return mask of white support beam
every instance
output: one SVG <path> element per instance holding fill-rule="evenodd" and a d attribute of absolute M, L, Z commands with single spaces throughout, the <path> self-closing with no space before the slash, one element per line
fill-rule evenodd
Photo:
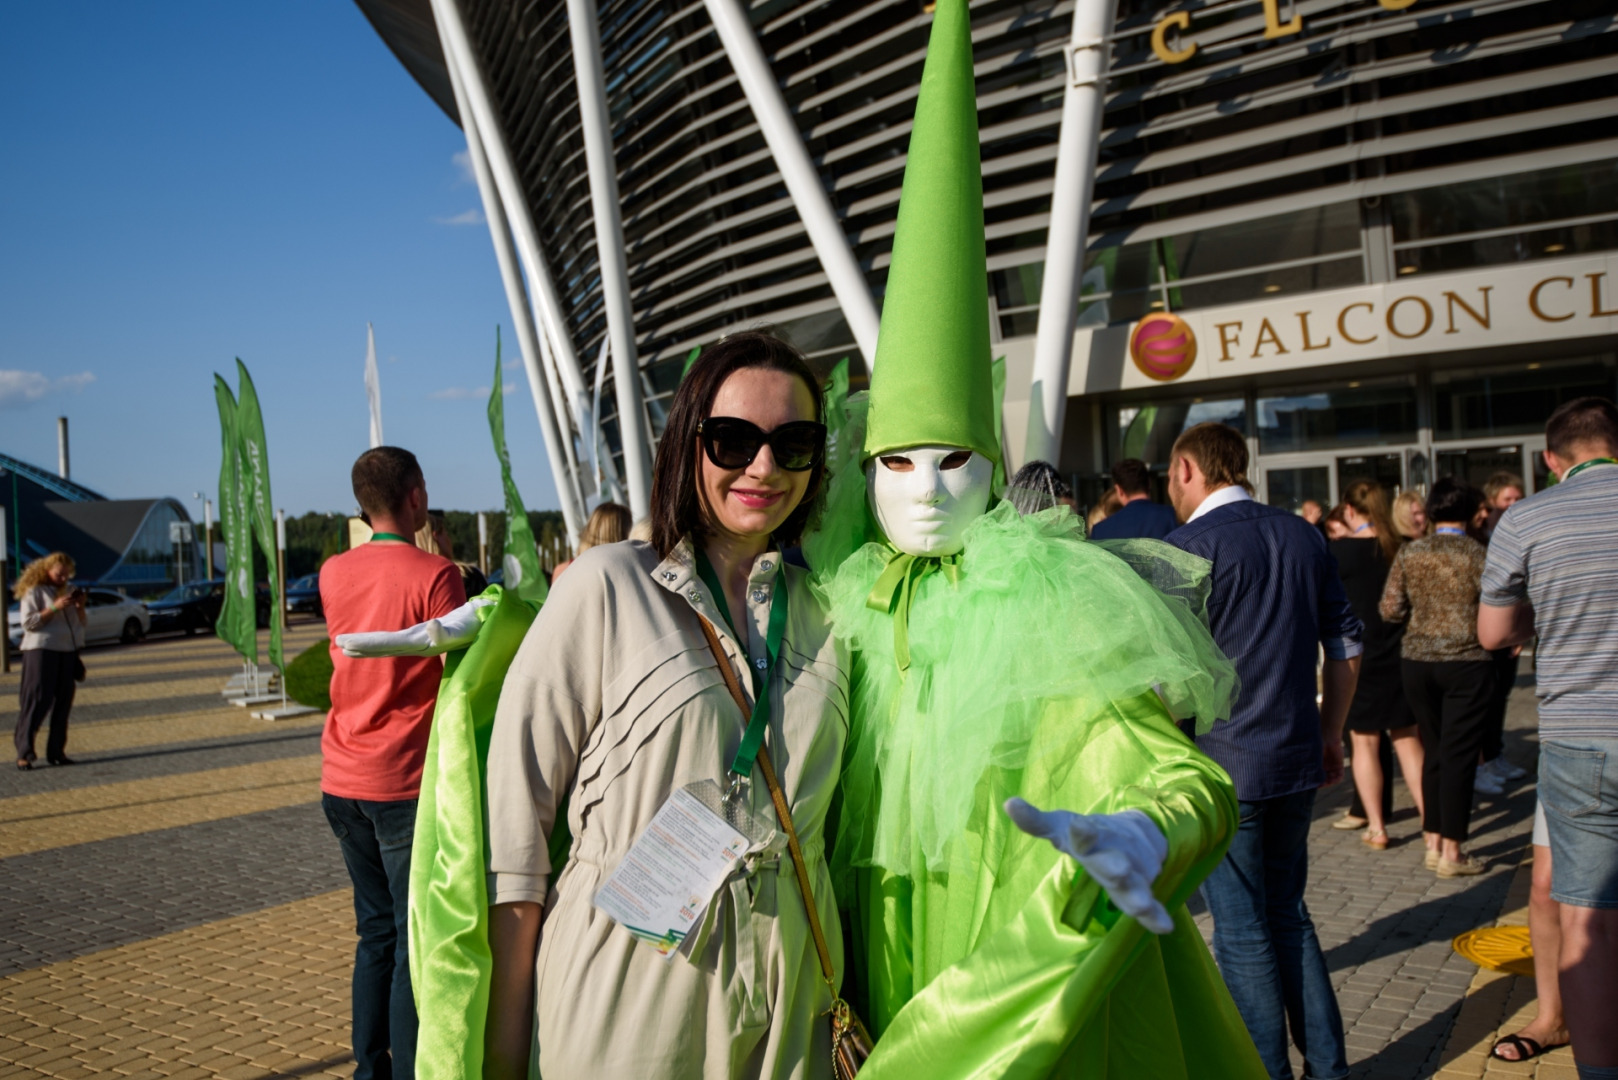
<path fill-rule="evenodd" d="M 638 356 L 620 210 L 620 201 L 610 116 L 607 102 L 596 0 L 568 0 L 567 6 L 583 137 L 592 202 L 600 281 L 615 372 L 614 387 L 630 509 L 637 519 L 650 514 L 651 462 L 649 432 L 641 395 Z"/>
<path fill-rule="evenodd" d="M 1087 243 L 1111 36 L 1117 0 L 1079 0 L 1074 9 L 1072 39 L 1067 49 L 1068 82 L 1065 88 L 1040 302 L 1027 427 L 1025 461 L 1042 460 L 1057 464 L 1060 457 L 1079 293 Z"/>
<path fill-rule="evenodd" d="M 553 482 L 569 536 L 579 538 L 584 523 L 583 508 L 576 485 L 576 468 L 572 469 L 564 448 L 567 442 L 557 420 L 566 423 L 565 413 L 560 419 L 553 414 L 549 383 L 541 367 L 540 347 L 510 230 L 489 166 L 480 129 L 467 106 L 465 93 L 457 66 L 449 64 L 449 76 L 468 145 L 468 153 L 476 179 L 536 411 L 547 451 Z"/>
<path fill-rule="evenodd" d="M 542 256 L 533 219 L 503 131 L 496 117 L 483 73 L 462 20 L 456 0 L 430 0 L 445 58 L 460 74 L 464 98 L 479 132 L 494 181 L 534 298 L 540 328 L 550 348 L 568 397 L 576 404 L 587 398 L 583 377 L 552 276 Z"/>
<path fill-rule="evenodd" d="M 864 276 L 855 259 L 842 226 L 835 213 L 821 177 L 811 159 L 767 59 L 739 0 L 705 0 L 706 7 L 796 208 L 806 228 L 813 247 L 868 367 L 874 366 L 880 317 Z"/>

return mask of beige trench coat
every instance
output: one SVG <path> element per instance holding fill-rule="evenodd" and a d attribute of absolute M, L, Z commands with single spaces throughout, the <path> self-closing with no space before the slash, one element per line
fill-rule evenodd
<path fill-rule="evenodd" d="M 698 611 L 715 626 L 743 687 L 750 690 L 749 658 L 763 658 L 772 590 L 783 574 L 789 591 L 789 619 L 771 694 L 769 747 L 805 851 L 821 922 L 834 958 L 842 957 L 840 925 L 824 855 L 824 820 L 836 785 L 848 726 L 847 662 L 800 568 L 782 566 L 778 551 L 759 556 L 750 574 L 746 649 L 735 641 L 696 570 L 688 540 L 661 563 L 651 545 L 633 541 L 592 548 L 560 578 L 517 654 L 501 693 L 488 760 L 490 902 L 537 901 L 546 904 L 537 963 L 537 1064 L 546 1080 L 617 1077 L 710 1079 L 830 1077 L 827 988 L 821 976 L 802 898 L 789 862 L 758 859 L 724 885 L 693 935 L 693 958 L 664 959 L 593 907 L 593 896 L 670 794 L 690 782 L 724 781 L 747 722 L 729 694 L 699 628 Z M 546 844 L 563 801 L 574 844 L 565 870 L 552 882 Z M 756 815 L 774 822 L 768 791 L 756 766 L 750 793 Z"/>

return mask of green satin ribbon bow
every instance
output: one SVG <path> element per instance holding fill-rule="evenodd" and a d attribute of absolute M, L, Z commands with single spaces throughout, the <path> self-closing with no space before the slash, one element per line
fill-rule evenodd
<path fill-rule="evenodd" d="M 893 614 L 894 625 L 894 650 L 897 666 L 901 672 L 907 672 L 910 665 L 910 652 L 908 638 L 908 618 L 916 583 L 927 574 L 934 571 L 942 571 L 953 584 L 959 582 L 961 558 L 959 553 L 946 556 L 922 556 L 896 551 L 890 556 L 887 566 L 877 580 L 866 602 L 868 608 Z"/>

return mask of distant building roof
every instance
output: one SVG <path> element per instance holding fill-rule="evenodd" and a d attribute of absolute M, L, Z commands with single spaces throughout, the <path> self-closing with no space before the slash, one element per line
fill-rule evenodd
<path fill-rule="evenodd" d="M 164 585 L 174 579 L 175 548 L 169 537 L 170 523 L 190 521 L 185 506 L 173 498 L 107 499 L 95 491 L 18 459 L 0 454 L 0 505 L 6 509 L 6 538 L 14 569 L 53 551 L 64 551 L 75 560 L 77 581 L 124 587 L 146 588 Z M 187 579 L 193 576 L 199 558 L 195 542 L 187 556 Z"/>
<path fill-rule="evenodd" d="M 104 496 L 84 486 L 16 458 L 0 453 L 0 478 L 8 471 L 12 471 L 55 494 L 58 498 L 76 501 L 103 500 Z"/>

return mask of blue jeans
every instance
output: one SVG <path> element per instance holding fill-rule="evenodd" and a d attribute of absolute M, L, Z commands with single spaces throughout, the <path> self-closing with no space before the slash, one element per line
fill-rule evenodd
<path fill-rule="evenodd" d="M 1348 1075 L 1342 1020 L 1320 946 L 1304 900 L 1307 871 L 1307 840 L 1316 792 L 1312 790 L 1266 800 L 1240 803 L 1239 828 L 1228 853 L 1201 886 L 1214 922 L 1214 953 L 1224 979 L 1272 1080 L 1293 1080 L 1287 1042 L 1289 1029 L 1306 1062 L 1305 1075 L 1312 1080 L 1338 1080 Z"/>
<path fill-rule="evenodd" d="M 378 802 L 347 799 L 323 793 L 322 806 L 340 846 L 354 889 L 354 905 L 358 936 L 352 990 L 352 1043 L 356 1067 L 353 1080 L 409 1080 L 413 1077 L 417 1022 L 408 962 L 407 902 L 417 800 Z"/>
<path fill-rule="evenodd" d="M 1539 789 L 1553 856 L 1552 898 L 1562 904 L 1609 909 L 1618 908 L 1618 738 L 1558 738 L 1553 736 L 1540 739 Z"/>

